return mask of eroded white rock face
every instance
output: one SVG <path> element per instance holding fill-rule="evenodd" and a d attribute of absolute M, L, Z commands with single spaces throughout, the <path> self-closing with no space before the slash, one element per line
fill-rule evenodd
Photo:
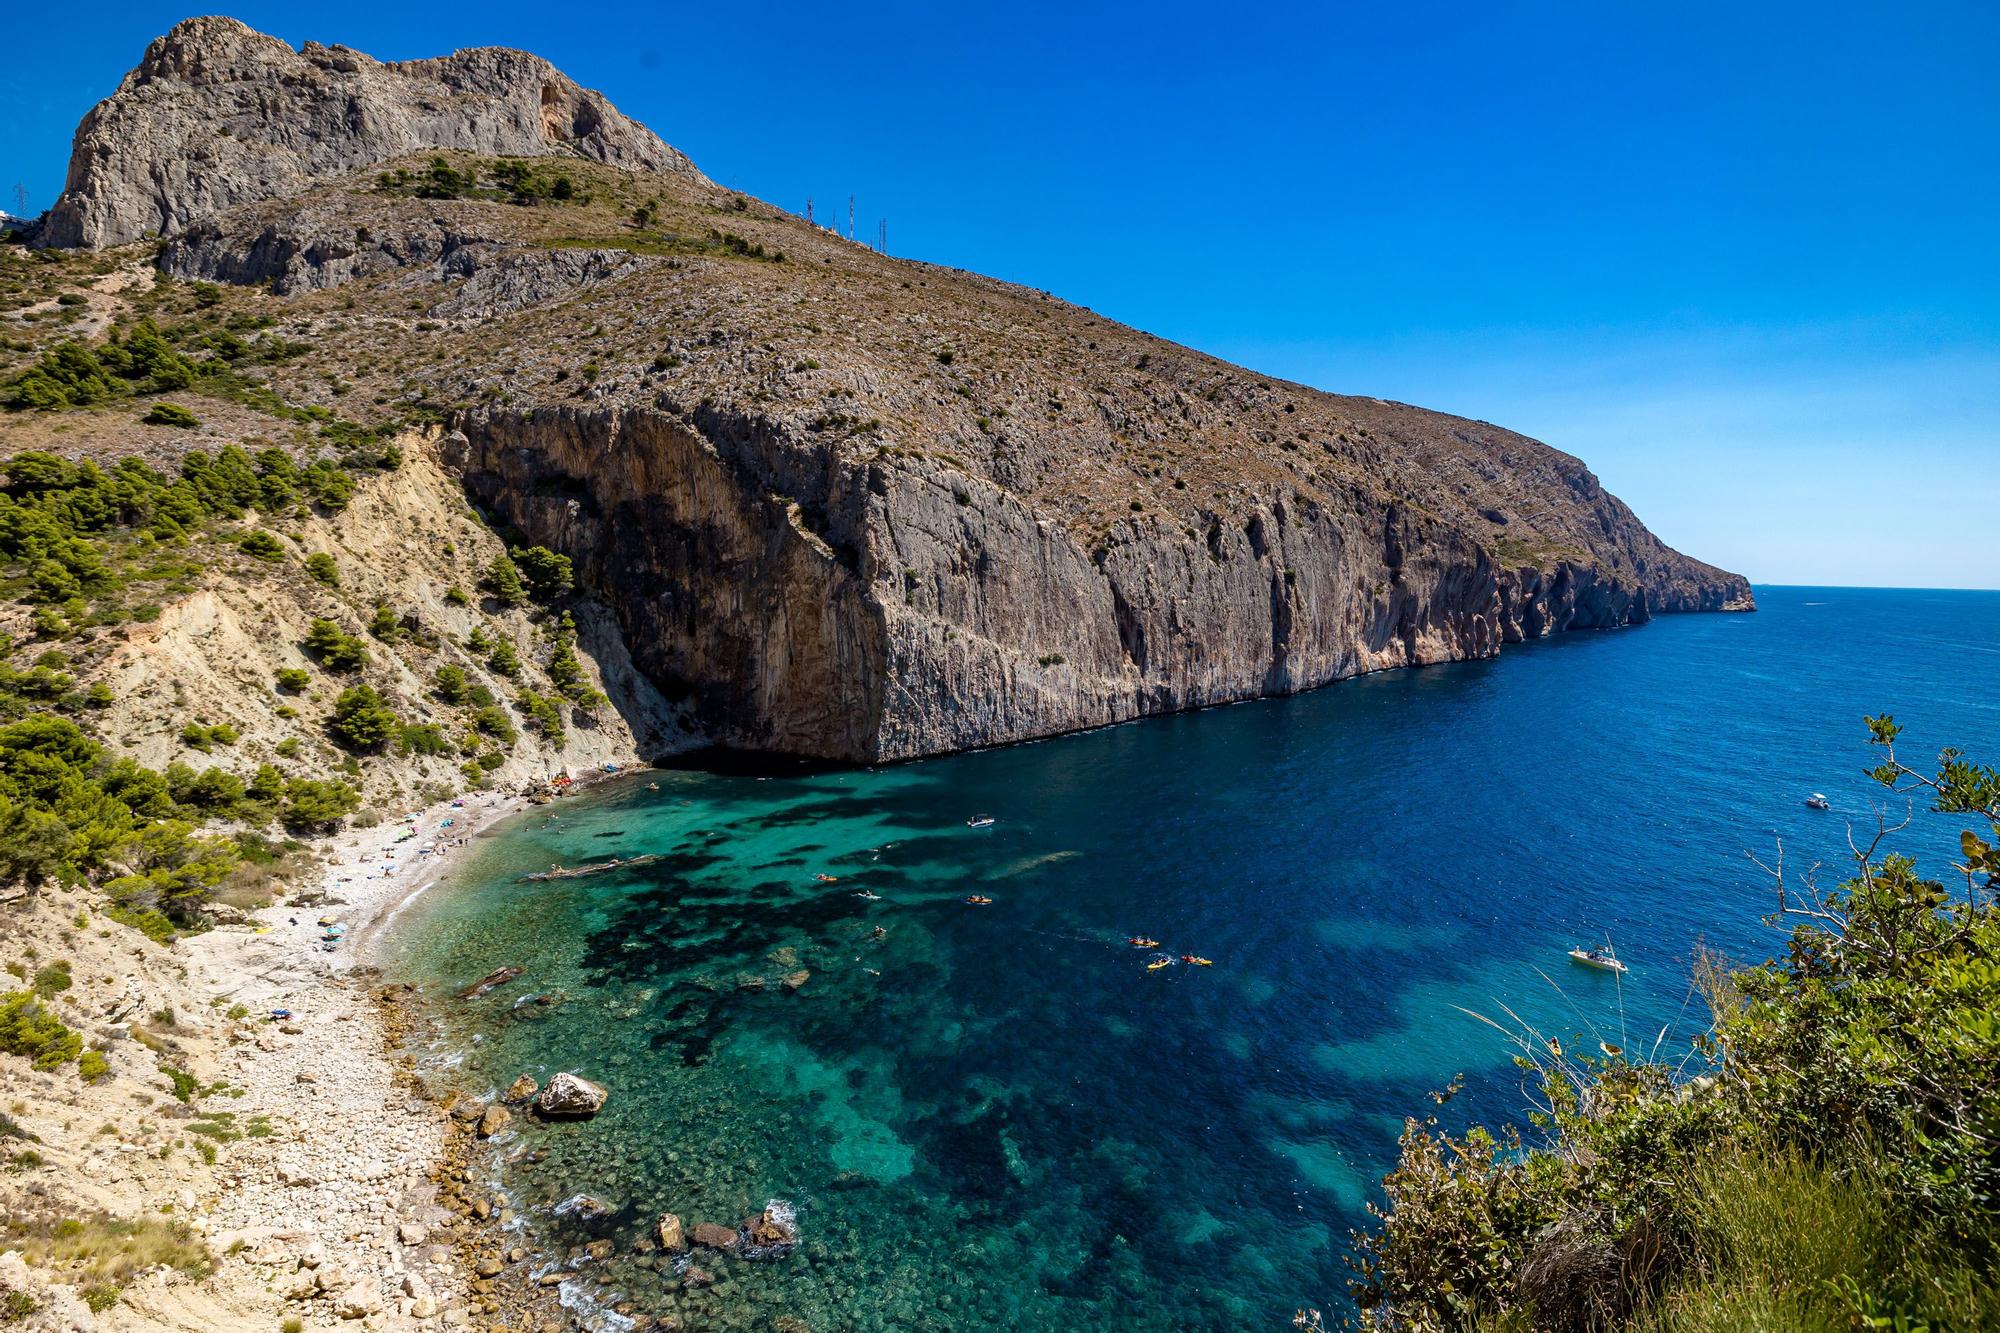
<path fill-rule="evenodd" d="M 541 58 L 506 48 L 476 48 L 430 59 L 384 63 L 349 48 L 308 43 L 301 51 L 225 17 L 187 19 L 153 42 L 139 65 L 78 126 L 65 190 L 52 210 L 38 240 L 47 245 L 97 248 L 181 231 L 196 219 L 231 205 L 296 194 L 318 179 L 341 175 L 415 151 L 454 149 L 504 156 L 563 155 L 701 179 L 689 159 Z"/>

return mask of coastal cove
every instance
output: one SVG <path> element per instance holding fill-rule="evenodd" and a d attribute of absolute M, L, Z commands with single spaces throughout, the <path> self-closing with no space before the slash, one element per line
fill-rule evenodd
<path fill-rule="evenodd" d="M 1280 1325 L 1301 1304 L 1340 1307 L 1347 1237 L 1394 1159 L 1396 1132 L 1460 1072 L 1467 1087 L 1441 1114 L 1447 1124 L 1518 1121 L 1525 1101 L 1503 1037 L 1464 1011 L 1505 1019 L 1503 1005 L 1553 1034 L 1675 1055 L 1707 1024 L 1687 977 L 1698 944 L 1748 963 L 1778 950 L 1767 883 L 1744 852 L 1843 872 L 1847 825 L 1872 822 L 1862 715 L 1894 712 L 1912 753 L 2000 742 L 2000 594 L 1758 587 L 1754 616 L 1664 616 L 1643 627 L 1509 647 L 1498 659 L 1373 675 L 1300 695 L 920 763 L 793 776 L 670 770 L 512 817 L 375 936 L 369 961 L 422 988 L 443 1035 L 423 1059 L 432 1082 L 476 1095 L 572 1069 L 611 1088 L 610 1104 L 588 1123 L 516 1124 L 497 1140 L 490 1168 L 553 1261 L 589 1239 L 613 1240 L 612 1258 L 579 1266 L 572 1300 L 594 1291 L 699 1328 L 761 1327 L 789 1312 L 815 1328 L 1215 1328 Z M 697 1256 L 717 1283 L 695 1291 L 639 1247 L 661 1212 L 731 1226 L 775 1199 L 797 1210 L 800 1247 L 767 1262 Z M 1898 844 L 1939 875 L 1955 851 L 1956 823 L 1920 813 Z M 618 855 L 660 862 L 574 881 L 523 883 L 524 874 Z M 1569 965 L 1564 950 L 1609 938 L 1632 970 L 1622 982 Z M 619 1210 L 588 1225 L 553 1206 L 586 1192 Z M 503 965 L 526 974 L 473 1000 L 454 994 Z M 1147 970 L 1155 954 L 1213 959 Z"/>

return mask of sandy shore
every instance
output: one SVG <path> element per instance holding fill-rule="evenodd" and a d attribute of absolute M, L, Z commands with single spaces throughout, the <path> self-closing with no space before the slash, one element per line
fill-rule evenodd
<path fill-rule="evenodd" d="M 163 1268 L 139 1276 L 115 1306 L 93 1317 L 72 1289 L 10 1263 L 0 1284 L 28 1284 L 41 1309 L 24 1327 L 36 1330 L 208 1330 L 268 1333 L 294 1314 L 309 1328 L 357 1327 L 380 1331 L 485 1326 L 488 1311 L 464 1262 L 466 1219 L 439 1203 L 436 1179 L 454 1129 L 447 1111 L 426 1097 L 393 1056 L 369 961 L 399 909 L 462 863 L 476 835 L 527 804 L 523 798 L 476 793 L 320 843 L 321 863 L 310 879 L 285 886 L 287 898 L 323 894 L 324 906 L 266 908 L 246 920 L 163 946 L 93 916 L 87 894 L 55 890 L 6 907 L 7 954 L 65 961 L 75 982 L 55 1003 L 111 1065 L 108 1077 L 86 1084 L 73 1067 L 44 1074 L 8 1063 L 9 1101 L 41 1160 L 32 1168 L 0 1173 L 0 1210 L 19 1215 L 175 1216 L 206 1239 L 216 1270 L 200 1280 Z M 334 916 L 348 928 L 333 951 L 321 949 L 321 915 Z M 193 1088 L 184 1098 L 164 1075 L 183 1070 Z"/>

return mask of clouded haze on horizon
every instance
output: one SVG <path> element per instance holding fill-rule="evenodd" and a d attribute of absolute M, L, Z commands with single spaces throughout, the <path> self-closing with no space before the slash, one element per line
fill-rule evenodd
<path fill-rule="evenodd" d="M 287 41 L 343 43 L 390 60 L 494 43 L 534 50 L 644 122 L 720 181 L 800 212 L 808 195 L 841 217 L 853 192 L 863 235 L 888 216 L 892 252 L 1015 279 L 1268 374 L 1494 420 L 1581 456 L 1669 544 L 1763 582 L 2000 587 L 2000 245 L 2000 12 L 1984 6 L 1696 5 L 1639 11 L 1616 6 L 1124 6 L 601 6 L 582 12 L 500 0 L 475 12 L 360 3 L 312 10 L 257 2 L 226 11 Z M 107 2 L 82 22 L 46 9 L 18 16 L 0 64 L 0 184 L 24 183 L 36 212 L 58 192 L 75 123 L 186 9 Z"/>

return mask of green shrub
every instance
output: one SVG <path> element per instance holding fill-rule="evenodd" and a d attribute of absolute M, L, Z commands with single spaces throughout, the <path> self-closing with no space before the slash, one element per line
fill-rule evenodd
<path fill-rule="evenodd" d="M 156 943 L 169 944 L 178 937 L 178 929 L 172 920 L 156 908 L 138 908 L 114 902 L 104 910 L 108 919 L 136 930 Z"/>
<path fill-rule="evenodd" d="M 201 1091 L 201 1082 L 191 1074 L 178 1068 L 162 1064 L 158 1066 L 159 1072 L 167 1076 L 170 1083 L 170 1093 L 175 1099 L 183 1104 L 191 1104 Z"/>
<path fill-rule="evenodd" d="M 274 748 L 278 756 L 287 759 L 295 758 L 302 750 L 302 741 L 296 737 L 287 737 L 279 742 Z"/>
<path fill-rule="evenodd" d="M 444 598 L 448 604 L 461 607 L 469 605 L 470 599 L 466 592 L 456 585 L 452 585 L 444 592 Z"/>
<path fill-rule="evenodd" d="M 470 699 L 470 681 L 462 667 L 451 664 L 439 666 L 435 674 L 436 694 L 439 700 L 449 705 L 456 706 L 464 704 Z"/>
<path fill-rule="evenodd" d="M 542 696 L 531 690 L 523 690 L 517 697 L 516 703 L 530 722 L 550 743 L 557 745 L 562 744 L 565 734 L 560 707 L 555 699 Z"/>
<path fill-rule="evenodd" d="M 379 604 L 374 608 L 369 625 L 369 630 L 376 637 L 386 642 L 392 642 L 401 635 L 400 619 L 394 609 L 385 604 Z"/>
<path fill-rule="evenodd" d="M 396 716 L 373 687 L 366 684 L 358 684 L 343 691 L 336 702 L 328 728 L 335 741 L 352 752 L 376 753 L 400 734 L 400 725 Z"/>
<path fill-rule="evenodd" d="M 537 601 L 550 602 L 565 595 L 573 588 L 573 567 L 570 558 L 540 546 L 516 547 L 511 550 L 512 559 L 531 594 Z"/>
<path fill-rule="evenodd" d="M 0 995 L 0 1051 L 29 1058 L 36 1070 L 49 1071 L 76 1059 L 83 1049 L 81 1037 L 68 1029 L 28 991 L 17 991 Z"/>
<path fill-rule="evenodd" d="M 517 738 L 517 733 L 511 719 L 504 709 L 495 704 L 488 704 L 478 708 L 472 717 L 473 725 L 478 732 L 492 737 L 503 745 L 512 745 Z"/>
<path fill-rule="evenodd" d="M 340 578 L 337 565 L 332 555 L 322 552 L 315 552 L 308 556 L 304 564 L 307 574 L 316 581 L 328 587 L 340 587 Z"/>
<path fill-rule="evenodd" d="M 279 562 L 285 557 L 286 549 L 283 543 L 275 534 L 263 529 L 255 529 L 243 536 L 238 543 L 239 549 L 254 558 L 268 562 Z"/>
<path fill-rule="evenodd" d="M 279 818 L 286 828 L 300 832 L 316 832 L 328 830 L 359 807 L 360 794 L 352 785 L 336 780 L 294 779 L 287 782 Z"/>
<path fill-rule="evenodd" d="M 528 593 L 520 572 L 513 561 L 504 555 L 496 557 L 488 567 L 480 585 L 502 605 L 512 607 L 523 605 L 528 599 Z"/>
<path fill-rule="evenodd" d="M 1613 1046 L 1600 1058 L 1530 1029 L 1516 1034 L 1517 1061 L 1540 1089 L 1547 1146 L 1527 1148 L 1516 1133 L 1449 1135 L 1409 1121 L 1373 1227 L 1357 1237 L 1355 1298 L 1368 1328 L 1929 1329 L 1994 1327 L 2000 1316 L 1993 1201 L 2000 1196 L 2000 1159 L 1989 1130 L 2000 1122 L 2000 945 L 2000 774 L 1946 749 L 1931 773 L 1904 766 L 1895 755 L 1896 723 L 1869 718 L 1870 739 L 1885 755 L 1872 776 L 1899 794 L 1986 826 L 1962 831 L 1956 888 L 1920 876 L 1910 858 L 1859 839 L 1852 878 L 1833 890 L 1803 889 L 1784 876 L 1774 920 L 1792 925 L 1784 959 L 1741 970 L 1698 958 L 1695 976 L 1713 1017 L 1685 1066 L 1632 1059 Z"/>
<path fill-rule="evenodd" d="M 49 998 L 68 990 L 73 985 L 68 961 L 56 961 L 38 968 L 32 982 L 33 994 L 43 998 Z"/>
<path fill-rule="evenodd" d="M 399 745 L 400 753 L 427 756 L 436 756 L 450 753 L 452 745 L 438 726 L 431 724 L 415 725 L 407 724 L 402 727 Z"/>
<path fill-rule="evenodd" d="M 79 1076 L 86 1082 L 95 1082 L 109 1076 L 110 1068 L 108 1060 L 101 1052 L 94 1050 L 86 1050 L 79 1056 L 78 1063 Z"/>
<path fill-rule="evenodd" d="M 497 673 L 510 678 L 518 677 L 522 669 L 522 664 L 518 654 L 512 643 L 503 638 L 493 640 L 487 662 L 488 666 Z"/>
<path fill-rule="evenodd" d="M 186 429 L 198 428 L 201 422 L 189 409 L 172 403 L 160 402 L 152 405 L 141 419 L 143 423 Z"/>
<path fill-rule="evenodd" d="M 302 645 L 307 654 L 331 671 L 350 672 L 359 670 L 368 660 L 366 648 L 360 638 L 345 633 L 332 621 L 319 617 L 310 622 L 308 633 Z"/>
<path fill-rule="evenodd" d="M 279 669 L 275 677 L 277 688 L 290 693 L 299 693 L 310 687 L 311 675 L 304 668 L 289 667 Z"/>

